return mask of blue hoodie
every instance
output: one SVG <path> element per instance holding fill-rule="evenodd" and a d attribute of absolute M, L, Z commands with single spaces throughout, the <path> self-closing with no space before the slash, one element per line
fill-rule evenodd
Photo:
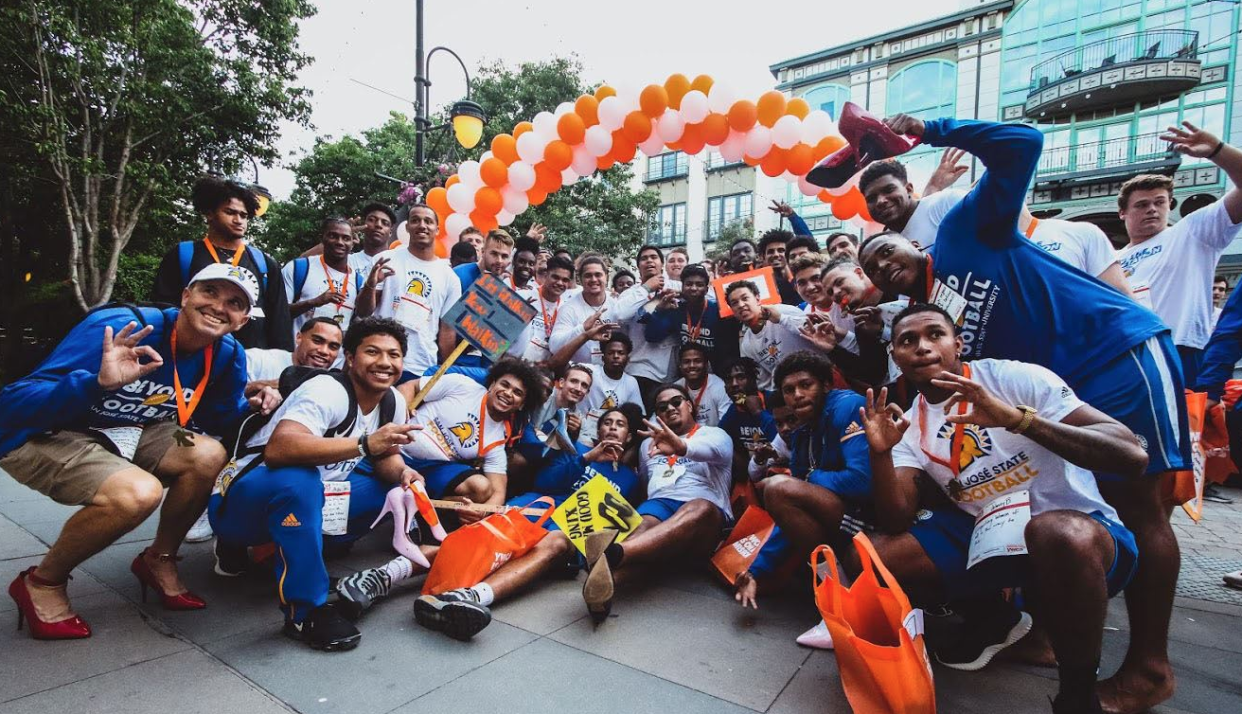
<path fill-rule="evenodd" d="M 0 393 L 0 458 L 17 448 L 33 436 L 48 431 L 136 425 L 177 419 L 177 401 L 174 396 L 172 356 L 168 336 L 180 310 L 139 307 L 144 322 L 156 328 L 141 344 L 153 347 L 163 359 L 163 365 L 145 377 L 109 393 L 98 385 L 104 327 L 111 326 L 116 334 L 137 317 L 128 306 L 104 308 L 87 315 L 31 374 L 6 386 Z M 200 431 L 219 436 L 227 434 L 249 410 L 244 391 L 247 379 L 245 351 L 230 334 L 215 343 L 211 377 L 190 424 Z M 180 357 L 178 366 L 184 397 L 188 401 L 203 375 L 204 364 L 203 353 Z"/>
<path fill-rule="evenodd" d="M 511 499 L 508 505 L 524 505 L 541 495 L 551 496 L 559 507 L 569 496 L 597 475 L 603 475 L 631 505 L 635 505 L 640 479 L 631 467 L 623 463 L 589 463 L 582 457 L 592 448 L 575 443 L 576 454 L 557 450 L 552 452 L 546 463 L 536 475 L 531 493 Z"/>
<path fill-rule="evenodd" d="M 940 119 L 926 122 L 922 143 L 932 146 L 950 146 L 967 150 L 988 168 L 974 188 L 945 217 L 938 229 L 936 242 L 928 251 L 935 277 L 968 301 L 960 321 L 966 359 L 990 358 L 1015 360 L 1043 365 L 1066 380 L 1075 389 L 1101 367 L 1147 339 L 1168 329 L 1155 314 L 1101 281 L 1052 256 L 1020 234 L 1016 224 L 1040 156 L 1043 139 L 1041 132 L 1026 125 Z M 923 301 L 930 296 L 912 296 Z"/>
<path fill-rule="evenodd" d="M 1223 307 L 1215 328 L 1208 343 L 1204 349 L 1203 360 L 1195 389 L 1206 393 L 1210 399 L 1220 401 L 1227 381 L 1232 378 L 1235 365 L 1242 357 L 1242 290 L 1235 290 Z M 1242 407 L 1242 399 L 1233 408 Z"/>

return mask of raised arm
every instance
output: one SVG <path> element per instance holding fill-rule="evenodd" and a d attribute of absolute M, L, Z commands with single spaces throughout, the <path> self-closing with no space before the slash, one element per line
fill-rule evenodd
<path fill-rule="evenodd" d="M 873 389 L 868 389 L 864 406 L 859 413 L 863 423 L 869 452 L 872 486 L 879 528 L 887 533 L 901 533 L 907 531 L 918 509 L 918 493 L 916 480 L 920 470 L 907 466 L 894 466 L 893 450 L 900 445 L 910 423 L 896 404 L 887 404 L 887 388 L 882 388 L 877 396 Z"/>

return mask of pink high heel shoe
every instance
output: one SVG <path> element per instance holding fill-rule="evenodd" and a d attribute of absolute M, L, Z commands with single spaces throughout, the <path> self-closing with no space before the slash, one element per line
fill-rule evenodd
<path fill-rule="evenodd" d="M 414 514 L 417 510 L 413 495 L 408 489 L 397 487 L 390 490 L 386 496 L 385 503 L 379 515 L 372 525 L 372 529 L 382 521 L 386 515 L 391 514 L 394 519 L 393 548 L 401 555 L 415 563 L 429 569 L 430 563 L 417 546 L 409 539 L 409 532 L 414 525 Z"/>

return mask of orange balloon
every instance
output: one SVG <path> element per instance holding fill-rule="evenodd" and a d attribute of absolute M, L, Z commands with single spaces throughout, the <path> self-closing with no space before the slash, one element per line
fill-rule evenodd
<path fill-rule="evenodd" d="M 691 89 L 699 91 L 707 95 L 714 83 L 714 80 L 709 75 L 698 75 L 691 83 Z"/>
<path fill-rule="evenodd" d="M 831 203 L 833 216 L 839 220 L 847 220 L 858 212 L 852 208 L 850 201 L 846 200 L 847 195 L 839 196 Z"/>
<path fill-rule="evenodd" d="M 610 153 L 598 158 L 598 169 L 601 171 L 605 171 L 611 168 L 615 165 L 615 161 Z"/>
<path fill-rule="evenodd" d="M 594 95 L 585 94 L 576 99 L 574 112 L 583 120 L 585 126 L 588 127 L 598 124 L 598 106 L 599 102 Z"/>
<path fill-rule="evenodd" d="M 623 130 L 618 130 L 613 133 L 613 147 L 610 155 L 615 163 L 627 163 L 632 161 L 637 150 L 636 143 L 625 136 Z"/>
<path fill-rule="evenodd" d="M 447 190 L 443 187 L 434 187 L 427 192 L 425 202 L 430 207 L 440 216 L 446 215 L 451 211 L 447 199 Z M 443 220 L 438 222 L 443 227 Z"/>
<path fill-rule="evenodd" d="M 446 233 L 441 233 L 437 238 L 434 245 L 434 250 L 437 257 L 442 258 L 448 258 L 451 250 Z"/>
<path fill-rule="evenodd" d="M 804 120 L 811 110 L 809 105 L 803 98 L 797 97 L 788 100 L 785 109 L 786 114 L 795 116 Z"/>
<path fill-rule="evenodd" d="M 776 177 L 781 175 L 786 169 L 786 150 L 773 146 L 760 162 L 760 167 L 764 174 L 770 177 Z"/>
<path fill-rule="evenodd" d="M 516 150 L 516 141 L 515 137 L 509 134 L 499 134 L 491 141 L 491 149 L 494 157 L 498 159 L 506 166 L 518 161 L 519 157 Z"/>
<path fill-rule="evenodd" d="M 484 233 L 486 233 L 499 227 L 499 225 L 495 215 L 489 215 L 480 210 L 476 210 L 470 213 L 469 217 L 473 226 Z"/>
<path fill-rule="evenodd" d="M 601 101 L 607 97 L 612 96 L 616 96 L 617 93 L 615 89 L 608 85 L 604 84 L 598 87 L 594 92 L 594 96 L 597 101 Z"/>
<path fill-rule="evenodd" d="M 817 197 L 821 202 L 830 204 L 834 202 L 835 197 L 825 189 L 820 191 Z"/>
<path fill-rule="evenodd" d="M 652 124 L 650 119 L 647 115 L 640 111 L 632 111 L 625 118 L 621 130 L 628 141 L 632 142 L 636 144 L 644 141 L 650 136 L 652 129 Z"/>
<path fill-rule="evenodd" d="M 460 176 L 454 174 L 447 179 L 444 185 L 445 190 L 460 182 Z"/>
<path fill-rule="evenodd" d="M 503 206 L 503 199 L 499 191 L 495 188 L 489 186 L 485 186 L 477 191 L 475 198 L 475 202 L 476 210 L 483 213 L 494 216 Z"/>
<path fill-rule="evenodd" d="M 724 142 L 728 137 L 730 129 L 729 119 L 726 115 L 713 113 L 708 115 L 700 125 L 702 129 L 704 139 L 707 145 L 714 146 L 718 146 Z"/>
<path fill-rule="evenodd" d="M 545 149 L 544 158 L 544 162 L 548 164 L 551 169 L 555 169 L 558 172 L 568 168 L 572 162 L 573 156 L 573 151 L 566 142 L 558 140 L 554 140 L 549 143 Z"/>
<path fill-rule="evenodd" d="M 784 114 L 786 106 L 786 97 L 780 92 L 772 90 L 762 94 L 757 103 L 758 122 L 769 128 L 773 126 L 780 117 Z"/>
<path fill-rule="evenodd" d="M 761 160 L 748 155 L 743 155 L 743 162 L 747 165 L 752 167 L 760 165 Z"/>
<path fill-rule="evenodd" d="M 586 126 L 582 118 L 573 112 L 562 115 L 557 122 L 557 132 L 561 139 L 568 145 L 573 146 L 582 143 L 585 134 Z"/>
<path fill-rule="evenodd" d="M 805 176 L 813 167 L 815 162 L 812 148 L 808 145 L 799 142 L 789 149 L 786 156 L 786 168 L 793 174 L 800 176 Z"/>
<path fill-rule="evenodd" d="M 524 121 L 515 125 L 512 135 L 515 140 L 525 133 L 534 129 L 532 122 Z"/>
<path fill-rule="evenodd" d="M 747 131 L 753 127 L 756 121 L 757 116 L 756 105 L 748 100 L 737 100 L 730 108 L 728 112 L 728 117 L 729 125 L 735 130 L 741 132 Z"/>
<path fill-rule="evenodd" d="M 687 154 L 691 155 L 695 155 L 701 152 L 705 145 L 705 139 L 702 126 L 698 124 L 687 124 L 684 128 L 683 133 L 680 139 L 681 150 Z"/>
<path fill-rule="evenodd" d="M 660 116 L 667 109 L 669 101 L 668 93 L 662 85 L 647 85 L 640 93 L 639 102 L 641 111 L 649 117 L 655 118 Z"/>
<path fill-rule="evenodd" d="M 870 222 L 874 222 L 867 207 L 865 199 L 861 199 L 859 202 L 859 208 L 856 214 L 865 221 Z"/>
<path fill-rule="evenodd" d="M 482 163 L 480 167 L 480 175 L 484 183 L 488 186 L 495 188 L 500 188 L 508 182 L 507 167 L 504 161 L 493 156 Z"/>
<path fill-rule="evenodd" d="M 527 192 L 527 198 L 530 205 L 537 206 L 545 202 L 548 196 L 547 192 L 535 187 Z"/>
<path fill-rule="evenodd" d="M 684 74 L 672 74 L 665 82 L 663 86 L 667 93 L 669 107 L 675 109 L 679 109 L 682 98 L 691 88 L 691 82 Z"/>
<path fill-rule="evenodd" d="M 551 193 L 559 189 L 562 185 L 561 170 L 554 169 L 546 160 L 535 165 L 536 181 L 535 186 L 546 193 Z"/>
<path fill-rule="evenodd" d="M 846 142 L 841 136 L 835 135 L 829 135 L 820 140 L 814 149 L 813 154 L 816 161 L 819 161 L 845 146 Z"/>

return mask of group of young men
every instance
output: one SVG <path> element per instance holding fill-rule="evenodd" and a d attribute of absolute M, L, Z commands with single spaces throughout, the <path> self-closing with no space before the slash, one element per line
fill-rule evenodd
<path fill-rule="evenodd" d="M 1030 632 L 1061 676 L 1054 712 L 1141 712 L 1174 692 L 1166 641 L 1179 557 L 1160 483 L 1190 463 L 1184 387 L 1200 387 L 1219 400 L 1241 352 L 1242 298 L 1228 301 L 1213 340 L 1212 277 L 1216 260 L 1242 224 L 1239 190 L 1169 226 L 1173 184 L 1166 177 L 1140 176 L 1123 185 L 1118 201 L 1130 244 L 1115 255 L 1101 232 L 1085 224 L 1033 218 L 1023 205 L 1043 141 L 1031 126 L 897 116 L 885 121 L 893 131 L 954 150 L 920 198 L 897 160 L 870 165 L 858 185 L 882 231 L 865 239 L 834 233 L 822 245 L 786 204 L 772 206 L 794 227 L 732 244 L 725 264 L 690 263 L 685 251 L 642 246 L 632 274 L 598 254 L 569 255 L 545 248 L 540 226 L 516 240 L 503 230 L 463 233 L 450 261 L 436 257 L 437 214 L 413 205 L 398 233 L 393 210 L 373 203 L 358 221 L 327 219 L 316 248 L 282 266 L 243 239 L 256 205 L 244 187 L 210 178 L 195 186 L 194 205 L 207 221 L 207 236 L 171 249 L 156 277 L 155 299 L 171 306 L 110 305 L 90 313 L 34 372 L 0 392 L 0 468 L 60 503 L 80 506 L 42 562 L 18 575 L 8 590 L 36 638 L 89 637 L 91 627 L 73 612 L 65 587 L 71 570 L 161 508 L 158 536 L 131 566 L 145 593 L 152 587 L 170 610 L 206 607 L 177 575 L 177 551 L 194 521 L 206 511 L 219 576 L 235 578 L 270 560 L 287 635 L 322 650 L 351 650 L 362 638 L 355 621 L 403 582 L 435 565 L 440 546 L 409 541 L 412 519 L 399 508 L 405 489 L 460 503 L 444 522 L 474 523 L 498 507 L 560 503 L 595 476 L 604 476 L 642 517 L 623 542 L 613 529 L 589 535 L 583 556 L 552 523 L 536 545 L 469 587 L 416 597 L 415 618 L 424 626 L 467 640 L 490 623 L 490 606 L 543 578 L 585 569 L 583 601 L 597 623 L 610 614 L 617 586 L 687 563 L 705 564 L 745 506 L 764 508 L 777 526 L 747 569 L 730 574 L 739 602 L 755 608 L 760 590 L 783 587 L 817 544 L 833 543 L 846 572 L 857 572 L 846 540 L 865 529 L 888 567 L 927 615 L 928 643 L 944 665 L 974 671 Z M 486 272 L 504 281 L 536 314 L 498 363 L 468 351 L 438 380 L 430 377 L 459 341 L 444 314 Z M 331 582 L 324 550 L 346 548 L 390 512 L 397 522 L 394 559 Z M 1124 590 L 1131 628 L 1127 657 L 1113 676 L 1097 682 L 1107 598 Z M 1183 154 L 1213 161 L 1239 186 L 1242 152 L 1187 124 L 1164 136 Z M 723 281 L 723 306 L 711 288 L 716 276 L 761 267 L 773 268 L 774 296 L 750 280 Z M 951 189 L 966 151 L 985 169 L 970 191 Z M 798 641 L 831 648 L 822 623 Z"/>

